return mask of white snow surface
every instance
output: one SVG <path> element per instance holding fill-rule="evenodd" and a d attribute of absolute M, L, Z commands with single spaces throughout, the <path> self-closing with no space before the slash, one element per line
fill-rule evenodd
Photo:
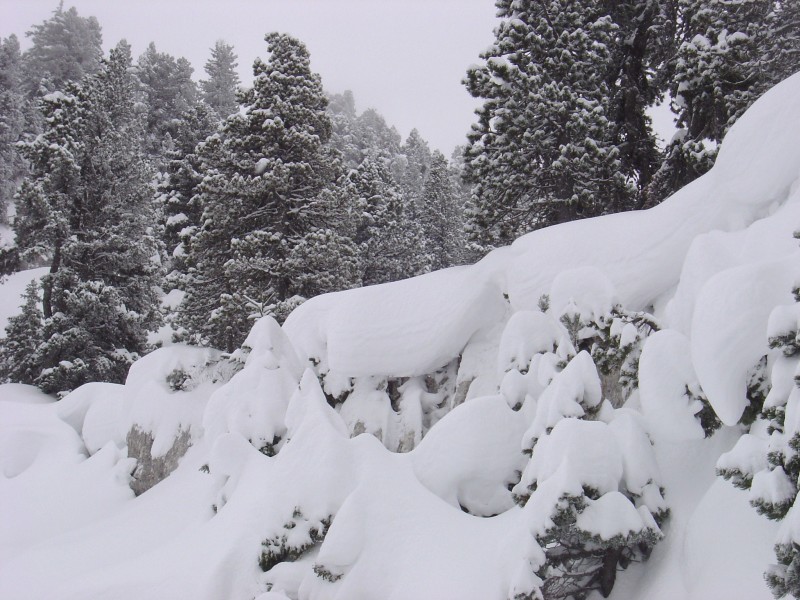
<path fill-rule="evenodd" d="M 756 514 L 747 495 L 714 475 L 716 465 L 758 472 L 764 443 L 757 429 L 742 438 L 743 393 L 750 371 L 765 354 L 775 374 L 792 379 L 796 365 L 768 348 L 768 336 L 796 328 L 791 289 L 800 280 L 794 228 L 800 226 L 800 78 L 799 74 L 770 91 L 741 118 L 724 141 L 714 169 L 654 209 L 569 223 L 528 234 L 471 266 L 453 268 L 404 281 L 312 298 L 294 311 L 282 328 L 268 318 L 256 323 L 244 349 L 230 358 L 212 350 L 174 345 L 149 354 L 134 365 L 124 386 L 90 383 L 57 403 L 24 385 L 0 385 L 0 598 L 32 600 L 178 598 L 198 600 L 505 599 L 537 591 L 544 552 L 534 538 L 552 526 L 551 515 L 565 493 L 580 496 L 587 485 L 599 494 L 579 516 L 579 527 L 603 539 L 647 529 L 665 534 L 648 561 L 619 574 L 612 599 L 772 598 L 761 576 L 771 561 L 779 526 Z M 557 318 L 565 310 L 596 317 L 617 302 L 628 310 L 653 310 L 662 328 L 647 340 L 639 362 L 639 388 L 621 409 L 610 407 L 590 355 L 573 348 Z M 153 455 L 165 453 L 179 432 L 189 430 L 193 444 L 172 474 L 137 498 L 127 486 L 134 466 L 125 449 L 127 431 L 135 426 L 154 434 Z M 703 439 L 686 386 L 704 394 L 725 425 L 711 439 Z M 15 311 L 25 284 L 41 272 L 16 273 L 1 288 L 4 319 Z M 800 421 L 796 389 L 777 381 L 767 403 L 787 407 L 787 428 Z M 777 502 L 787 498 L 790 488 L 777 470 L 755 479 L 756 493 Z M 412 434 L 405 453 L 392 452 L 374 434 L 391 422 Z M 436 406 L 433 375 L 470 388 L 457 402 Z M 794 508 L 779 529 L 784 539 L 798 538 L 800 518 Z M 522 494 L 537 484 L 523 509 L 514 505 L 509 487 Z M 403 377 L 398 398 L 390 398 L 387 379 Z M 350 395 L 338 409 L 331 408 L 333 390 Z M 300 559 L 270 562 L 265 549 Z M 671 515 L 660 529 L 653 518 L 668 507 Z M 552 311 L 543 314 L 537 306 L 548 293 Z"/>

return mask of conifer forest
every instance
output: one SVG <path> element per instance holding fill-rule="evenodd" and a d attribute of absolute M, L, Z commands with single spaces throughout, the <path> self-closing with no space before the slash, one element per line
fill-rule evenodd
<path fill-rule="evenodd" d="M 495 0 L 492 43 L 475 40 L 472 66 L 464 65 L 460 90 L 478 106 L 460 144 L 445 153 L 412 126 L 407 135 L 350 91 L 328 90 L 305 40 L 265 26 L 260 54 L 251 62 L 236 51 L 241 38 L 212 41 L 202 66 L 148 44 L 140 55 L 126 40 L 108 40 L 101 21 L 66 2 L 55 5 L 46 19 L 0 39 L 0 340 L 0 599 L 400 600 L 738 600 L 800 597 L 800 72 L 800 1 L 776 0 Z M 659 109 L 675 123 L 665 138 L 653 120 Z M 418 90 L 418 112 L 426 111 L 425 90 Z"/>

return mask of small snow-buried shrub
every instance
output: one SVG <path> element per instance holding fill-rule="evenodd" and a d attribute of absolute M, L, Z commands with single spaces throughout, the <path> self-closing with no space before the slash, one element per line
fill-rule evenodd
<path fill-rule="evenodd" d="M 295 508 L 292 517 L 284 524 L 281 532 L 274 536 L 263 541 L 261 554 L 259 558 L 259 565 L 264 572 L 268 571 L 278 563 L 295 561 L 313 547 L 323 541 L 332 521 L 333 515 L 320 519 L 309 519 L 304 516 L 300 508 Z"/>
<path fill-rule="evenodd" d="M 332 571 L 326 567 L 322 565 L 315 563 L 313 567 L 314 573 L 320 578 L 329 582 L 335 582 L 339 580 L 344 575 L 341 573 L 336 573 Z"/>

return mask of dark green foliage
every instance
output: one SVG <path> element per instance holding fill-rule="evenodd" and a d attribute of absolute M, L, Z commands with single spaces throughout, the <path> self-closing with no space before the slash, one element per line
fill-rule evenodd
<path fill-rule="evenodd" d="M 88 381 L 123 382 L 129 366 L 147 347 L 146 332 L 158 325 L 156 289 L 160 270 L 152 258 L 157 255 L 157 244 L 149 232 L 152 225 L 150 174 L 140 150 L 141 129 L 134 110 L 135 98 L 129 47 L 118 45 L 98 73 L 64 93 L 51 94 L 43 99 L 44 132 L 24 148 L 32 169 L 31 183 L 23 187 L 23 210 L 15 223 L 19 255 L 47 256 L 51 272 L 42 279 L 42 335 L 32 358 L 37 374 L 33 382 L 47 392 L 66 392 Z"/>
<path fill-rule="evenodd" d="M 719 144 L 729 129 L 759 96 L 800 68 L 800 11 L 796 3 L 771 0 L 744 0 L 732 2 L 713 0 L 681 0 L 676 3 L 674 56 L 663 65 L 662 78 L 668 85 L 680 133 L 667 149 L 663 163 L 650 186 L 651 204 L 658 202 L 709 170 L 714 164 Z"/>
<path fill-rule="evenodd" d="M 576 2 L 572 0 L 553 0 L 546 2 L 500 0 L 496 3 L 501 21 L 495 32 L 495 44 L 481 56 L 485 63 L 468 71 L 465 83 L 471 95 L 484 101 L 478 112 L 479 122 L 472 127 L 466 152 L 466 178 L 475 185 L 469 232 L 473 241 L 487 248 L 507 244 L 526 231 L 569 220 L 633 208 L 635 203 L 634 166 L 639 162 L 628 156 L 624 163 L 619 147 L 632 132 L 612 125 L 615 110 L 631 115 L 615 98 L 607 78 L 614 60 L 615 39 L 622 33 L 599 2 Z M 634 153 L 635 143 L 627 149 Z"/>
<path fill-rule="evenodd" d="M 778 565 L 771 565 L 765 574 L 765 579 L 773 594 L 777 598 L 783 598 L 789 596 L 800 597 L 800 545 L 792 542 L 776 544 L 774 548 Z"/>
<path fill-rule="evenodd" d="M 606 540 L 581 530 L 576 525 L 578 516 L 588 506 L 587 499 L 596 499 L 597 493 L 587 488 L 581 496 L 564 495 L 560 499 L 556 511 L 551 518 L 553 525 L 537 540 L 545 552 L 546 562 L 536 574 L 543 580 L 542 593 L 545 599 L 566 598 L 584 600 L 594 591 L 599 591 L 603 597 L 608 597 L 614 585 L 617 568 L 625 568 L 632 562 L 646 558 L 661 536 L 654 530 L 646 529 L 639 534 L 618 535 Z"/>
<path fill-rule="evenodd" d="M 136 67 L 136 73 L 139 83 L 140 93 L 147 108 L 144 143 L 149 154 L 160 159 L 168 149 L 171 142 L 177 135 L 182 115 L 193 108 L 197 101 L 197 86 L 192 80 L 193 67 L 184 57 L 176 59 L 171 55 L 157 51 L 155 44 L 151 42 L 143 54 L 139 57 Z"/>
<path fill-rule="evenodd" d="M 320 276 L 330 266 L 325 254 L 343 258 L 343 269 L 327 283 L 348 288 L 359 282 L 349 279 L 350 250 L 344 235 L 337 235 L 347 211 L 335 189 L 342 173 L 327 143 L 332 132 L 319 76 L 311 72 L 308 51 L 301 42 L 286 35 L 271 34 L 266 37 L 270 53 L 269 61 L 255 60 L 253 86 L 239 96 L 245 112 L 226 119 L 221 132 L 200 145 L 198 152 L 205 171 L 196 196 L 203 210 L 200 229 L 190 242 L 187 296 L 182 305 L 179 321 L 192 334 L 212 345 L 232 352 L 245 338 L 254 318 L 269 314 L 282 319 L 300 302 L 311 284 L 309 279 Z M 316 253 L 313 261 L 308 257 L 311 246 Z M 314 291 L 332 291 L 319 286 Z"/>
<path fill-rule="evenodd" d="M 316 575 L 321 578 L 329 582 L 335 582 L 339 580 L 344 575 L 341 573 L 336 573 L 332 571 L 328 568 L 315 562 L 313 566 L 313 570 Z"/>

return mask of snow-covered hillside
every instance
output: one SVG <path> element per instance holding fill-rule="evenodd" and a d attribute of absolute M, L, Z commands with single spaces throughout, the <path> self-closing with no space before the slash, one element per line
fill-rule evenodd
<path fill-rule="evenodd" d="M 800 540 L 800 522 L 794 513 L 793 436 L 800 428 L 800 393 L 796 387 L 798 311 L 792 291 L 800 282 L 800 253 L 793 233 L 800 225 L 800 73 L 767 93 L 732 127 L 713 170 L 654 209 L 568 223 L 529 234 L 471 266 L 449 269 L 413 279 L 317 297 L 296 308 L 282 328 L 269 318 L 256 323 L 243 348 L 232 355 L 176 345 L 153 352 L 135 364 L 125 385 L 88 384 L 58 402 L 22 385 L 0 387 L 0 597 L 11 599 L 408 599 L 454 600 L 552 597 L 566 586 L 589 586 L 619 599 L 772 598 L 763 572 L 782 578 L 772 546 Z M 3 304 L 18 305 L 19 284 L 5 288 Z M 758 515 L 750 501 L 775 518 Z M 571 543 L 589 552 L 579 558 Z"/>

